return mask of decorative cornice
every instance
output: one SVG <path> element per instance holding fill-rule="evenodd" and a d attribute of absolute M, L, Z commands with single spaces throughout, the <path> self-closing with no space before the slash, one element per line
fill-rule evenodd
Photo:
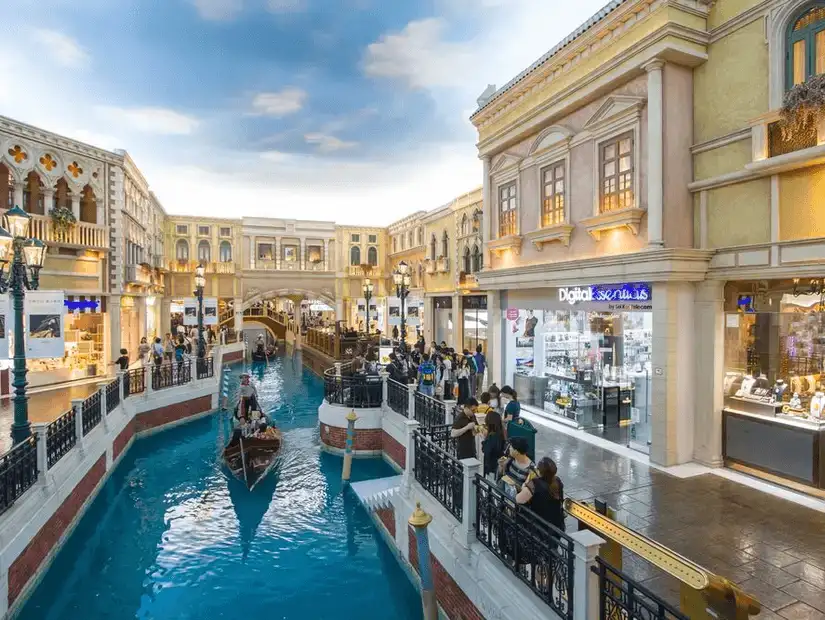
<path fill-rule="evenodd" d="M 566 247 L 569 247 L 570 238 L 575 226 L 570 224 L 558 224 L 556 225 L 543 228 L 527 233 L 525 236 L 535 247 L 538 251 L 542 251 L 543 247 L 546 243 L 559 242 Z"/>
<path fill-rule="evenodd" d="M 638 235 L 642 218 L 646 212 L 646 209 L 636 208 L 629 208 L 612 211 L 609 211 L 595 216 L 578 221 L 585 229 L 596 241 L 600 240 L 602 232 L 618 228 L 628 228 L 634 235 Z"/>
<path fill-rule="evenodd" d="M 122 165 L 124 159 L 120 154 L 109 151 L 38 128 L 4 116 L 0 116 L 0 130 L 28 139 L 53 148 L 71 151 L 84 156 L 93 158 L 116 165 Z"/>
<path fill-rule="evenodd" d="M 488 241 L 486 245 L 488 250 L 498 255 L 500 255 L 509 250 L 513 251 L 515 254 L 520 255 L 523 237 L 519 235 L 509 235 L 504 237 Z"/>
<path fill-rule="evenodd" d="M 693 155 L 695 155 L 709 151 L 734 143 L 750 139 L 753 131 L 748 127 L 706 141 L 692 146 L 690 150 Z"/>

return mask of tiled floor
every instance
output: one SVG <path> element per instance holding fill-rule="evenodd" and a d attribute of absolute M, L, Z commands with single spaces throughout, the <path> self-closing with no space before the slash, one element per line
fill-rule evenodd
<path fill-rule="evenodd" d="M 539 426 L 535 457 L 550 456 L 557 463 L 567 496 L 583 500 L 602 499 L 618 509 L 618 516 L 625 524 L 667 546 L 710 570 L 739 584 L 763 604 L 760 619 L 783 618 L 791 619 L 825 618 L 825 514 L 711 474 L 685 478 L 675 477 L 547 426 Z M 627 551 L 623 563 L 624 571 L 673 603 L 678 605 L 678 586 L 674 580 Z"/>

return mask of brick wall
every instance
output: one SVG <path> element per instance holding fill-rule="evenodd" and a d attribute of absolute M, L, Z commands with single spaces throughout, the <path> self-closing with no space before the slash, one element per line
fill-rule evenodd
<path fill-rule="evenodd" d="M 113 460 L 117 460 L 119 456 L 128 444 L 135 433 L 136 424 L 134 419 L 132 419 L 115 439 L 113 443 Z"/>
<path fill-rule="evenodd" d="M 382 431 L 382 447 L 385 454 L 397 465 L 403 470 L 405 468 L 406 460 L 406 448 L 398 442 L 390 435 L 384 431 Z"/>
<path fill-rule="evenodd" d="M 431 568 L 437 601 L 450 620 L 485 620 L 481 613 L 444 568 L 435 556 L 431 553 Z M 417 553 L 417 546 L 413 527 L 409 525 L 409 561 L 417 574 L 419 570 L 419 561 Z"/>
<path fill-rule="evenodd" d="M 223 363 L 231 363 L 237 361 L 241 361 L 243 358 L 243 350 L 239 350 L 237 351 L 227 352 L 223 354 Z"/>
<path fill-rule="evenodd" d="M 177 403 L 135 415 L 136 432 L 139 432 L 165 425 L 191 416 L 211 410 L 211 395 L 207 395 L 197 398 Z"/>
<path fill-rule="evenodd" d="M 394 541 L 396 533 L 394 508 L 392 506 L 388 508 L 379 508 L 374 511 L 376 515 L 387 530 Z"/>
<path fill-rule="evenodd" d="M 383 431 L 380 429 L 366 429 L 360 430 L 356 428 L 353 446 L 354 451 L 380 451 L 382 448 L 382 437 Z M 345 449 L 346 437 L 346 428 L 333 427 L 322 423 L 320 426 L 320 436 L 322 443 L 341 450 Z"/>
<path fill-rule="evenodd" d="M 56 511 L 11 565 L 8 572 L 8 604 L 13 604 L 45 558 L 52 550 L 74 519 L 82 506 L 105 474 L 106 466 L 106 458 L 104 453 L 96 462 Z"/>

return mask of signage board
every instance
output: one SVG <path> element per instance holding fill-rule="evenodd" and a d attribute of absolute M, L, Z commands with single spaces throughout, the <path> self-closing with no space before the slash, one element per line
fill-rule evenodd
<path fill-rule="evenodd" d="M 63 327 L 64 309 L 64 292 L 60 291 L 36 290 L 38 291 L 27 291 L 25 299 L 26 337 L 26 354 L 28 359 L 51 358 L 62 358 L 65 352 L 64 347 L 64 331 Z"/>
<path fill-rule="evenodd" d="M 558 295 L 559 301 L 573 305 L 580 303 L 613 303 L 618 302 L 643 303 L 652 301 L 652 289 L 648 283 L 622 283 L 620 284 L 608 284 L 579 287 L 563 287 L 558 289 Z M 510 310 L 508 308 L 508 319 Z"/>

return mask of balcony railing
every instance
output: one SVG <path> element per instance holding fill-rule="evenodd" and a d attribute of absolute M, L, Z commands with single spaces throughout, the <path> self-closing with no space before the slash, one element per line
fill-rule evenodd
<path fill-rule="evenodd" d="M 409 391 L 408 386 L 388 378 L 388 404 L 391 409 L 404 417 L 408 417 L 409 403 Z"/>
<path fill-rule="evenodd" d="M 73 406 L 72 408 L 48 425 L 46 434 L 47 438 L 47 465 L 49 470 L 77 444 L 76 412 Z"/>
<path fill-rule="evenodd" d="M 124 380 L 124 396 L 127 397 L 131 395 L 143 393 L 145 390 L 145 368 L 136 368 L 127 371 Z"/>
<path fill-rule="evenodd" d="M 119 376 L 117 379 L 109 383 L 105 388 L 106 398 L 106 413 L 109 414 L 120 404 L 120 386 L 121 380 Z"/>
<path fill-rule="evenodd" d="M 49 245 L 56 245 L 80 248 L 88 248 L 102 250 L 108 250 L 110 246 L 108 235 L 108 227 L 80 221 L 64 230 L 58 230 L 50 216 L 31 214 L 29 236 L 40 240 Z M 6 210 L 0 210 L 0 216 L 4 215 Z"/>
<path fill-rule="evenodd" d="M 194 273 L 196 268 L 201 264 L 204 264 L 206 274 L 230 275 L 235 273 L 235 262 L 210 262 L 202 263 L 198 261 L 180 260 L 173 260 L 169 262 L 169 271 L 176 273 Z"/>
<path fill-rule="evenodd" d="M 180 362 L 175 362 L 164 364 L 157 366 L 155 365 L 151 366 L 151 382 L 152 390 L 157 390 L 186 384 L 190 382 L 192 378 L 191 371 L 191 360 L 187 360 Z"/>
<path fill-rule="evenodd" d="M 688 620 L 688 616 L 682 613 L 646 588 L 606 562 L 597 555 L 596 564 L 591 570 L 599 576 L 599 618 L 642 618 L 652 620 Z"/>
<path fill-rule="evenodd" d="M 446 407 L 444 403 L 433 398 L 425 395 L 420 392 L 415 392 L 415 404 L 414 419 L 418 421 L 422 427 L 426 427 L 442 425 L 446 424 Z"/>
<path fill-rule="evenodd" d="M 38 477 L 37 456 L 37 435 L 32 435 L 17 445 L 0 457 L 0 515 L 8 510 L 18 498 L 36 483 Z"/>
<path fill-rule="evenodd" d="M 327 271 L 323 261 L 315 262 L 305 261 L 303 264 L 298 261 L 280 261 L 280 267 L 276 260 L 257 259 L 251 263 L 249 269 L 253 270 L 274 271 L 272 270 L 287 271 Z"/>
<path fill-rule="evenodd" d="M 324 391 L 325 399 L 329 404 L 349 408 L 380 408 L 382 401 L 382 381 L 380 377 L 375 375 L 356 374 L 352 375 L 335 375 L 335 369 L 330 369 L 324 372 Z"/>
<path fill-rule="evenodd" d="M 82 428 L 84 437 L 95 427 L 99 424 L 102 418 L 101 401 L 101 396 L 99 391 L 92 394 L 82 402 Z"/>
<path fill-rule="evenodd" d="M 130 284 L 151 285 L 152 281 L 152 276 L 150 271 L 142 265 L 133 264 L 125 266 L 125 283 Z"/>
<path fill-rule="evenodd" d="M 462 463 L 449 453 L 438 446 L 421 430 L 416 430 L 414 438 L 415 443 L 414 468 L 415 478 L 418 483 L 447 509 L 460 522 L 463 518 L 463 484 L 464 472 Z"/>

